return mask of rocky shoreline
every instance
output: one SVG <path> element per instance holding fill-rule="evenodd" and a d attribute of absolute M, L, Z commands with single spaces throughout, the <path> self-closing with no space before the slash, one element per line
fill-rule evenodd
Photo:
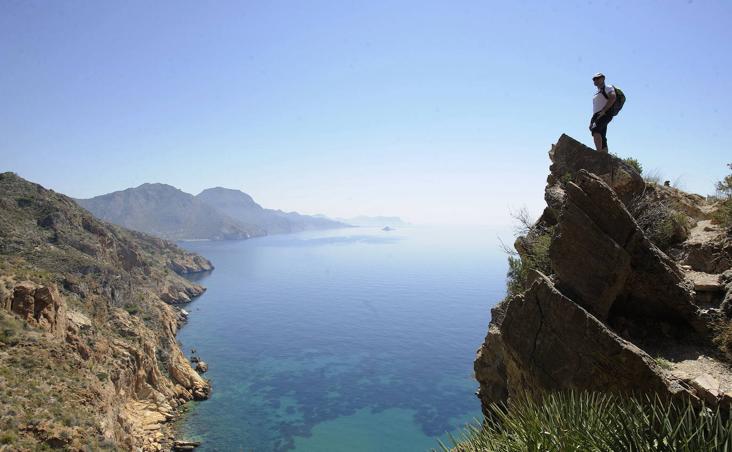
<path fill-rule="evenodd" d="M 214 269 L 210 262 L 171 243 L 99 221 L 68 198 L 7 172 L 0 175 L 0 322 L 0 403 L 4 408 L 0 414 L 0 430 L 3 434 L 0 450 L 34 450 L 40 447 L 60 447 L 72 450 L 100 450 L 117 449 L 150 451 L 167 449 L 175 445 L 171 421 L 180 416 L 180 408 L 188 401 L 208 399 L 212 386 L 193 369 L 177 344 L 176 333 L 185 318 L 179 306 L 202 294 L 206 289 L 181 275 Z"/>

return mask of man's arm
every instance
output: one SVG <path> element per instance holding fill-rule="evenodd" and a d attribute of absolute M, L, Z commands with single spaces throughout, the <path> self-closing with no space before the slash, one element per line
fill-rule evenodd
<path fill-rule="evenodd" d="M 605 106 L 603 108 L 600 112 L 599 116 L 604 116 L 607 112 L 612 106 L 615 103 L 617 96 L 614 90 L 608 94 L 608 99 Z"/>

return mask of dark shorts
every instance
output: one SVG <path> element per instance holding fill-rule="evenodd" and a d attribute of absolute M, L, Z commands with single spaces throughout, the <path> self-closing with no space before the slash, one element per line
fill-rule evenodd
<path fill-rule="evenodd" d="M 592 117 L 590 123 L 590 130 L 593 134 L 598 133 L 604 138 L 606 137 L 607 129 L 609 123 L 613 117 L 607 113 L 598 119 L 597 117 L 598 113 L 594 113 Z"/>

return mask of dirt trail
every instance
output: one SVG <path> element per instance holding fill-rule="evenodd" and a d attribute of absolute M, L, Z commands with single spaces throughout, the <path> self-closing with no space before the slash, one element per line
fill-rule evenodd
<path fill-rule="evenodd" d="M 700 245 L 717 239 L 724 234 L 723 229 L 718 225 L 713 224 L 711 220 L 701 220 L 692 228 L 686 241 L 687 244 L 692 245 Z"/>

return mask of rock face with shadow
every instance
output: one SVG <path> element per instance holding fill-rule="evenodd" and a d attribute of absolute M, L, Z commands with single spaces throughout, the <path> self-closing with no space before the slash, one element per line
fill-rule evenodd
<path fill-rule="evenodd" d="M 681 212 L 690 227 L 706 220 L 708 209 L 704 199 L 645 182 L 635 170 L 613 155 L 595 152 L 563 134 L 550 152 L 551 164 L 545 196 L 547 206 L 542 215 L 525 236 L 518 239 L 516 245 L 524 265 L 529 265 L 530 248 L 539 235 L 549 240 L 546 267 L 529 269 L 521 290 L 516 290 L 494 308 L 487 336 L 478 353 L 474 368 L 480 387 L 478 394 L 485 413 L 490 403 L 503 402 L 518 394 L 570 389 L 605 391 L 624 394 L 656 394 L 662 397 L 683 397 L 728 407 L 732 398 L 732 380 L 727 358 L 714 344 L 716 327 L 726 322 L 720 293 L 717 299 L 701 304 L 699 292 L 713 286 L 694 282 L 714 280 L 715 275 L 701 277 L 688 266 L 668 255 L 690 256 L 688 243 L 677 243 L 667 248 L 668 254 L 653 243 L 631 213 L 633 203 L 652 192 L 679 201 L 669 204 L 672 213 Z M 710 245 L 706 243 L 693 248 L 698 255 L 698 250 Z M 695 255 L 696 262 L 705 259 Z M 686 208 L 673 210 L 676 205 Z"/>

